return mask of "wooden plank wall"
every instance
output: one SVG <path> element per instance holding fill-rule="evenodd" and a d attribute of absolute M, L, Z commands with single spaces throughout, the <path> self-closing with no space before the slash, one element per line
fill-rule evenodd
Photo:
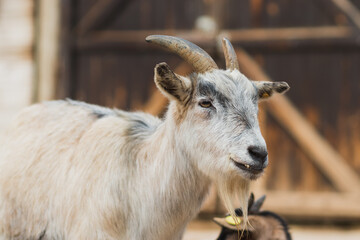
<path fill-rule="evenodd" d="M 268 54 L 264 61 L 265 68 L 274 79 L 288 81 L 292 88 L 288 95 L 307 118 L 340 153 L 348 162 L 359 173 L 359 162 L 360 118 L 358 104 L 360 102 L 359 95 L 358 71 L 357 66 L 360 62 L 360 51 L 343 51 L 338 52 L 323 52 L 299 53 L 294 56 L 289 56 L 285 54 Z M 310 162 L 305 153 L 298 150 L 291 139 L 272 119 L 268 117 L 267 135 L 267 141 L 273 150 L 271 159 L 278 162 L 269 168 L 271 177 L 268 178 L 268 187 L 284 190 L 294 189 L 299 190 L 326 190 L 330 188 L 328 182 Z M 289 171 L 281 171 L 275 166 L 288 166 Z M 282 70 L 275 70 L 281 66 Z"/>
<path fill-rule="evenodd" d="M 354 169 L 360 174 L 360 85 L 359 81 L 360 71 L 360 49 L 358 45 L 349 45 L 343 44 L 338 46 L 316 45 L 297 46 L 295 42 L 293 46 L 281 45 L 271 48 L 257 44 L 246 49 L 275 81 L 288 81 L 292 89 L 286 94 L 294 104 Z M 58 97 L 70 97 L 94 103 L 128 109 L 138 109 L 145 105 L 154 89 L 152 78 L 155 64 L 166 60 L 174 69 L 181 61 L 178 57 L 146 47 L 139 49 L 130 44 L 128 48 L 109 45 L 83 48 L 77 48 L 76 44 L 69 45 L 67 61 L 71 61 L 71 69 L 61 74 L 68 76 L 67 80 L 60 81 Z M 245 1 L 231 0 L 224 0 L 221 27 L 228 29 L 272 28 L 314 26 L 345 26 L 349 23 L 342 13 L 324 5 L 323 1 L 283 0 L 249 0 Z M 262 119 L 264 127 L 263 132 L 268 143 L 271 163 L 266 174 L 266 187 L 271 190 L 308 191 L 320 191 L 335 190 L 328 179 L 311 163 L 307 154 L 300 149 L 288 133 L 270 116 L 266 116 Z M 168 0 L 137 0 L 130 1 L 114 13 L 110 11 L 102 20 L 95 25 L 95 29 L 109 32 L 117 30 L 178 29 L 193 29 L 197 17 L 209 12 L 209 0 L 200 1 L 186 0 L 182 1 Z M 77 1 L 63 1 L 63 8 L 70 9 L 72 13 L 71 17 L 66 19 L 69 28 L 63 30 L 71 33 L 70 42 L 76 42 L 76 33 L 77 25 L 97 0 L 79 0 Z M 224 66 L 222 56 L 215 55 L 219 66 Z M 352 0 L 356 6 L 360 8 L 360 0 Z"/>
<path fill-rule="evenodd" d="M 320 132 L 340 153 L 353 168 L 360 174 L 360 114 L 359 107 L 360 99 L 359 95 L 360 89 L 359 79 L 360 47 L 349 47 L 344 46 L 335 48 L 324 47 L 322 48 L 290 49 L 263 52 L 262 49 L 252 49 L 249 53 L 254 54 L 268 74 L 277 81 L 287 81 L 292 89 L 286 94 L 290 98 L 306 117 Z M 311 162 L 306 154 L 300 150 L 289 136 L 272 118 L 267 117 L 266 137 L 270 150 L 270 158 L 273 162 L 269 167 L 266 186 L 270 189 L 277 190 L 295 190 L 318 191 L 333 190 L 329 182 Z M 342 25 L 347 24 L 346 17 L 321 1 L 306 2 L 302 1 L 261 1 L 258 19 L 258 26 L 265 27 L 278 27 L 328 25 Z M 359 8 L 360 1 L 351 1 Z"/>
<path fill-rule="evenodd" d="M 151 46 L 145 50 L 147 51 L 137 50 L 131 47 L 119 49 L 110 45 L 96 48 L 77 49 L 73 49 L 71 59 L 75 71 L 71 71 L 71 84 L 65 92 L 68 93 L 64 95 L 78 98 L 92 102 L 128 109 L 135 109 L 144 104 L 153 90 L 154 86 L 152 81 L 153 69 L 156 64 L 165 60 L 174 67 L 181 62 L 179 58 L 173 55 L 158 51 L 151 50 Z M 175 29 L 192 29 L 196 18 L 205 12 L 205 3 L 202 1 L 175 1 L 157 0 L 152 2 L 145 0 L 138 0 L 129 2 L 125 9 L 114 13 L 109 13 L 102 23 L 97 26 L 96 30 L 104 30 L 108 31 L 117 30 Z M 77 24 L 96 2 L 79 0 L 70 3 L 74 19 L 69 28 L 76 29 Z M 236 3 L 239 9 L 248 7 L 248 3 Z M 245 21 L 240 21 L 236 27 L 245 26 Z M 107 94 L 97 94 L 100 89 Z M 142 44 L 146 45 L 145 40 Z M 137 70 L 141 67 L 141 71 Z"/>

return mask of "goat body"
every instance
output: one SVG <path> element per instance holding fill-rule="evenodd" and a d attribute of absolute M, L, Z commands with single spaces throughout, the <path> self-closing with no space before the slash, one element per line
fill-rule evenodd
<path fill-rule="evenodd" d="M 166 62 L 155 66 L 155 84 L 171 102 L 163 120 L 144 113 L 133 113 L 105 108 L 71 100 L 47 102 L 30 106 L 19 114 L 9 130 L 0 149 L 0 239 L 180 239 L 187 224 L 197 213 L 212 181 L 216 184 L 228 209 L 232 212 L 231 201 L 238 195 L 246 211 L 249 181 L 260 177 L 268 162 L 265 142 L 260 132 L 257 116 L 258 100 L 271 96 L 273 92 L 282 93 L 288 89 L 287 83 L 252 82 L 238 71 L 235 53 L 228 41 L 224 48 L 228 70 L 218 70 L 216 64 L 202 49 L 183 39 L 165 36 L 152 36 L 147 39 L 176 52 L 192 65 L 197 72 L 188 77 L 180 76 L 172 72 Z"/>
<path fill-rule="evenodd" d="M 141 113 L 131 113 L 108 109 L 73 101 L 55 101 L 31 106 L 23 111 L 14 122 L 4 143 L 0 159 L 12 159 L 0 162 L 0 180 L 1 188 L 0 220 L 1 232 L 12 239 L 36 239 L 44 235 L 50 238 L 66 239 L 179 239 L 187 222 L 191 219 L 198 210 L 207 190 L 209 181 L 191 168 L 183 159 L 182 152 L 177 147 L 175 131 L 155 117 Z M 141 235 L 145 233 L 151 234 L 151 238 Z"/>
<path fill-rule="evenodd" d="M 249 226 L 246 225 L 244 221 L 243 214 L 241 209 L 236 209 L 236 224 L 233 217 L 229 215 L 224 218 L 214 218 L 215 223 L 216 223 L 222 227 L 221 232 L 217 240 L 292 240 L 287 223 L 280 216 L 275 213 L 268 211 L 259 211 L 265 199 L 265 195 L 254 202 L 254 196 L 252 193 L 249 199 L 248 210 L 249 215 L 248 218 L 249 222 Z"/>

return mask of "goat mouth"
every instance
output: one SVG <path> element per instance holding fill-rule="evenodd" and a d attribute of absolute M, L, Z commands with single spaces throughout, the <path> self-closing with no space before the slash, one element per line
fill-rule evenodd
<path fill-rule="evenodd" d="M 234 163 L 236 167 L 237 167 L 244 171 L 252 174 L 255 175 L 262 173 L 264 169 L 263 167 L 259 167 L 247 164 L 244 164 L 240 162 L 236 161 L 232 158 L 230 158 Z"/>

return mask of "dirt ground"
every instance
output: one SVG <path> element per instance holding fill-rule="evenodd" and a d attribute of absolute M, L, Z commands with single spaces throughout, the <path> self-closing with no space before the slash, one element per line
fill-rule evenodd
<path fill-rule="evenodd" d="M 360 226 L 349 229 L 329 227 L 324 226 L 318 227 L 302 226 L 294 225 L 290 225 L 290 229 L 292 236 L 294 240 L 354 240 L 360 240 Z M 220 232 L 220 228 L 216 224 L 209 221 L 201 221 L 197 220 L 190 223 L 186 231 L 183 240 L 215 240 Z"/>

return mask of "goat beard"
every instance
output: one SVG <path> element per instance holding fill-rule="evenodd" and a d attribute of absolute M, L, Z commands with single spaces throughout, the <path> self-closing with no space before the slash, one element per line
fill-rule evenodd
<path fill-rule="evenodd" d="M 223 177 L 218 179 L 215 183 L 219 195 L 222 200 L 225 207 L 229 214 L 236 220 L 235 208 L 241 207 L 243 214 L 243 223 L 240 224 L 246 228 L 248 221 L 248 209 L 249 187 L 250 183 L 244 179 L 237 177 Z"/>

